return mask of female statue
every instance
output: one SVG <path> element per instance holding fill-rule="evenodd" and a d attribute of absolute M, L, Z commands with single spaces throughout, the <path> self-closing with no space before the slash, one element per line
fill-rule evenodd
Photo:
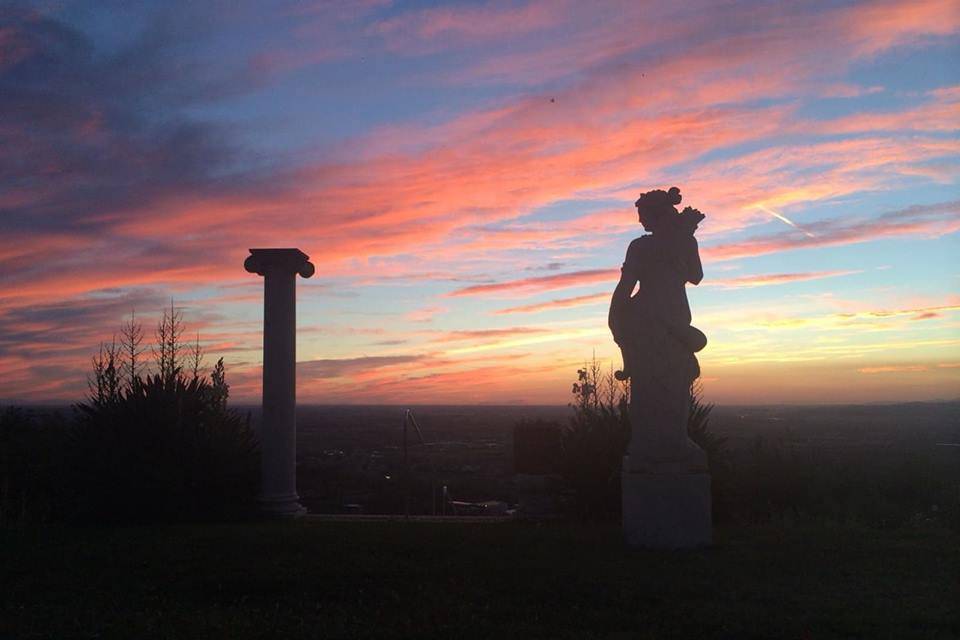
<path fill-rule="evenodd" d="M 690 324 L 691 314 L 685 290 L 686 283 L 699 284 L 703 275 L 697 242 L 693 233 L 705 216 L 689 206 L 680 213 L 674 207 L 681 202 L 680 190 L 673 186 L 669 191 L 657 190 L 644 193 L 636 202 L 640 224 L 650 233 L 633 240 L 628 248 L 620 279 L 612 298 L 609 315 L 609 326 L 623 355 L 624 371 L 617 371 L 617 378 L 631 380 L 630 418 L 632 431 L 625 471 L 706 469 L 706 455 L 687 436 L 686 428 L 690 402 L 690 386 L 699 375 L 699 366 L 694 353 L 706 346 L 706 336 Z M 638 285 L 636 296 L 631 294 Z"/>

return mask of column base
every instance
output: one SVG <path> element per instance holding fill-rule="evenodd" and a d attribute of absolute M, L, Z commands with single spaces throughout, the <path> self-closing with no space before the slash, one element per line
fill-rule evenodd
<path fill-rule="evenodd" d="M 709 473 L 678 473 L 674 472 L 656 473 L 639 473 L 626 471 L 622 475 L 622 510 L 624 537 L 629 547 L 661 550 L 695 548 L 709 546 L 712 540 L 711 493 Z"/>
<path fill-rule="evenodd" d="M 307 510 L 299 502 L 299 496 L 295 493 L 282 496 L 261 496 L 258 500 L 259 509 L 262 514 L 268 517 L 275 518 L 297 518 L 307 514 Z"/>

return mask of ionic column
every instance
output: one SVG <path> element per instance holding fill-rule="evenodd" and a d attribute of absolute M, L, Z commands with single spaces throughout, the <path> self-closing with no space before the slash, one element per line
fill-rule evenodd
<path fill-rule="evenodd" d="M 296 491 L 296 424 L 295 419 L 296 397 L 296 301 L 295 278 L 298 273 L 304 278 L 312 277 L 315 269 L 308 256 L 297 248 L 278 249 L 252 249 L 244 264 L 246 271 L 264 276 L 263 377 L 262 386 L 262 422 L 259 434 L 261 453 L 261 480 L 260 507 L 266 514 L 277 516 L 296 516 L 305 513 Z"/>

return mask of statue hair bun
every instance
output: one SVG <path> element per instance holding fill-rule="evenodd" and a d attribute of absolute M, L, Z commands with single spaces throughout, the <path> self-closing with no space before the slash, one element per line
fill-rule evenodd
<path fill-rule="evenodd" d="M 679 204 L 682 199 L 679 188 L 675 187 L 671 187 L 668 192 L 661 189 L 654 190 L 643 193 L 635 203 L 636 207 L 653 208 L 671 207 Z"/>

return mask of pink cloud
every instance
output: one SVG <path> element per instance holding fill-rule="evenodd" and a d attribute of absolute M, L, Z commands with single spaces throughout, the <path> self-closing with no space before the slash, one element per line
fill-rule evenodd
<path fill-rule="evenodd" d="M 388 49 L 407 54 L 429 52 L 452 49 L 514 38 L 521 38 L 561 23 L 570 4 L 564 2 L 544 3 L 539 1 L 514 5 L 506 5 L 493 3 L 443 6 L 407 11 L 397 16 L 374 23 L 368 29 L 368 33 L 382 37 Z"/>
<path fill-rule="evenodd" d="M 858 270 L 836 270 L 830 271 L 749 275 L 735 278 L 704 281 L 703 286 L 714 286 L 726 289 L 750 288 L 816 280 L 854 274 L 863 272 Z"/>
<path fill-rule="evenodd" d="M 271 243 L 321 244 L 327 249 L 325 267 L 332 275 L 344 269 L 344 262 L 376 255 L 389 255 L 431 242 L 442 244 L 467 225 L 512 217 L 573 194 L 608 191 L 709 150 L 760 138 L 784 129 L 786 109 L 721 108 L 704 110 L 695 100 L 687 112 L 660 112 L 676 97 L 669 83 L 639 97 L 623 95 L 622 81 L 630 80 L 616 69 L 598 84 L 584 83 L 559 93 L 555 104 L 543 98 L 522 100 L 507 108 L 473 113 L 431 129 L 434 144 L 415 154 L 379 154 L 356 163 L 321 164 L 299 170 L 295 183 L 303 186 L 255 199 L 183 201 L 182 197 L 155 208 L 151 215 L 117 217 L 116 231 L 132 236 L 152 238 L 190 226 L 230 251 L 263 236 L 267 220 L 284 218 L 283 232 L 268 226 Z M 726 64 L 724 55 L 684 57 L 680 54 L 675 69 L 692 88 Z M 854 174 L 865 169 L 849 156 L 847 171 L 826 184 L 830 194 L 841 194 L 873 185 Z M 724 197 L 721 180 L 692 184 L 692 189 L 735 204 L 758 192 L 747 178 L 737 192 Z M 746 95 L 733 78 L 726 78 L 726 89 L 696 98 L 711 102 Z M 487 233 L 470 248 L 502 248 L 502 234 Z M 922 153 L 956 153 L 955 145 L 929 146 L 911 150 Z M 186 260 L 193 262 L 224 257 L 207 247 Z M 726 220 L 732 228 L 748 214 L 711 218 L 711 222 Z M 515 239 L 536 242 L 537 229 L 513 234 Z M 901 173 L 913 156 L 905 155 L 889 168 Z M 640 106 L 655 110 L 639 119 L 629 115 Z M 195 269 L 197 280 L 206 279 L 211 270 Z M 588 90 L 592 93 L 588 104 L 576 97 Z M 95 272 L 88 277 L 93 289 L 99 285 Z M 769 80 L 782 83 L 782 75 L 771 73 Z M 740 53 L 734 48 L 728 57 L 738 61 Z M 552 235 L 545 229 L 540 236 L 549 242 Z M 753 78 L 750 86 L 763 87 Z M 777 174 L 775 184 L 785 183 Z M 859 157 L 877 157 L 867 152 Z"/>
<path fill-rule="evenodd" d="M 603 302 L 609 302 L 612 292 L 606 292 L 551 300 L 546 302 L 524 305 L 496 310 L 492 313 L 499 315 L 521 313 L 534 313 L 556 309 L 578 307 L 591 305 Z"/>
<path fill-rule="evenodd" d="M 701 253 L 705 258 L 715 260 L 727 260 L 792 250 L 852 244 L 872 240 L 909 235 L 941 236 L 960 230 L 960 200 L 932 205 L 920 205 L 882 215 L 872 220 L 845 220 L 819 223 L 816 236 L 811 237 L 795 231 L 751 238 L 742 241 L 702 248 Z"/>
<path fill-rule="evenodd" d="M 531 327 L 510 327 L 508 328 L 465 330 L 451 331 L 440 335 L 435 338 L 435 342 L 441 343 L 472 340 L 488 340 L 492 339 L 497 341 L 514 337 L 540 334 L 547 333 L 549 330 L 545 328 Z"/>
<path fill-rule="evenodd" d="M 869 56 L 894 47 L 908 45 L 916 46 L 933 38 L 946 36 L 955 33 L 960 25 L 960 11 L 953 0 L 927 0 L 916 2 L 890 1 L 860 5 L 842 10 L 838 14 L 841 28 L 848 34 L 859 55 Z"/>
<path fill-rule="evenodd" d="M 619 276 L 619 270 L 603 269 L 596 269 L 526 278 L 496 283 L 474 285 L 458 289 L 448 294 L 448 296 L 455 297 L 496 294 L 526 294 L 547 291 L 603 282 L 616 281 Z"/>
<path fill-rule="evenodd" d="M 447 312 L 449 308 L 438 305 L 434 305 L 432 306 L 424 307 L 405 314 L 404 318 L 412 322 L 423 323 L 431 322 L 437 315 Z"/>

